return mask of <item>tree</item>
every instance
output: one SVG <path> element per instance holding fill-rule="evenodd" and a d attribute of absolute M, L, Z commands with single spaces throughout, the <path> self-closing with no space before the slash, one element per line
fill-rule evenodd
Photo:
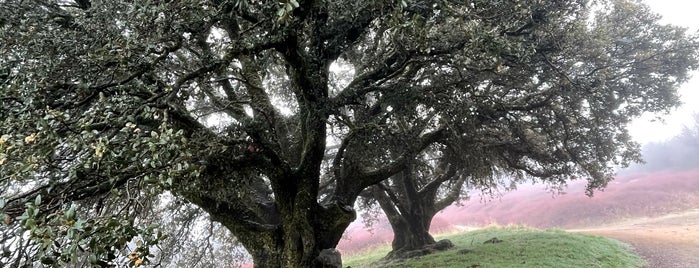
<path fill-rule="evenodd" d="M 406 165 L 405 169 L 385 181 L 372 186 L 366 191 L 365 202 L 375 201 L 385 213 L 394 233 L 392 245 L 393 250 L 387 254 L 387 259 L 411 257 L 427 254 L 437 250 L 443 250 L 454 246 L 451 242 L 446 240 L 438 244 L 429 232 L 431 222 L 435 214 L 461 198 L 464 183 L 467 176 L 457 173 L 457 168 L 445 164 L 444 159 L 425 159 L 425 161 L 412 161 Z"/>
<path fill-rule="evenodd" d="M 437 244 L 429 232 L 430 223 L 435 214 L 460 199 L 463 190 L 489 191 L 500 186 L 511 188 L 519 181 L 530 179 L 538 180 L 556 188 L 565 187 L 564 182 L 577 176 L 592 176 L 587 193 L 592 196 L 592 190 L 606 186 L 610 172 L 596 167 L 582 172 L 572 170 L 570 164 L 580 164 L 583 169 L 589 168 L 581 160 L 601 163 L 610 162 L 612 147 L 621 148 L 616 142 L 628 142 L 624 128 L 610 127 L 609 123 L 625 126 L 626 120 L 616 121 L 619 104 L 617 93 L 612 93 L 619 84 L 614 80 L 653 76 L 664 67 L 643 66 L 634 70 L 623 70 L 627 66 L 644 62 L 644 56 L 661 51 L 661 47 L 650 45 L 666 33 L 666 28 L 657 26 L 657 18 L 646 7 L 622 1 L 612 1 L 606 12 L 597 13 L 592 24 L 586 16 L 572 16 L 563 9 L 548 7 L 532 12 L 532 22 L 504 35 L 524 36 L 539 39 L 528 43 L 539 53 L 545 53 L 545 58 L 527 58 L 509 54 L 507 70 L 495 69 L 500 74 L 492 81 L 488 75 L 474 83 L 480 86 L 498 88 L 486 90 L 490 95 L 510 94 L 519 87 L 530 87 L 529 92 L 549 89 L 538 70 L 548 67 L 567 81 L 557 90 L 610 90 L 607 104 L 598 106 L 592 114 L 586 111 L 591 103 L 576 104 L 582 114 L 574 114 L 547 116 L 560 110 L 564 102 L 558 103 L 547 100 L 523 108 L 509 104 L 492 106 L 472 114 L 475 122 L 466 125 L 472 128 L 459 131 L 463 136 L 471 136 L 471 140 L 461 139 L 438 141 L 439 147 L 425 149 L 426 154 L 408 162 L 403 170 L 390 178 L 369 188 L 365 195 L 364 206 L 370 206 L 373 200 L 381 207 L 394 231 L 393 250 L 385 257 L 389 259 L 426 254 L 449 247 L 449 241 Z M 609 62 L 601 65 L 596 56 L 575 59 L 581 51 L 601 51 L 608 51 Z M 592 153 L 572 150 L 568 143 L 584 146 L 600 146 Z M 565 71 L 548 61 L 548 57 L 564 59 Z M 622 55 L 632 60 L 623 63 L 610 59 Z M 570 122 L 588 121 L 577 130 Z M 594 40 L 581 41 L 580 36 L 595 36 Z M 628 35 L 633 32 L 643 32 L 645 37 Z M 537 16 L 545 17 L 547 21 L 533 22 Z M 613 131 L 598 136 L 588 132 Z M 506 117 L 522 113 L 515 121 Z M 604 75 L 594 78 L 596 72 L 604 72 Z M 577 69 L 586 64 L 593 64 L 587 68 Z M 598 85 L 610 82 L 618 84 Z M 519 161 L 522 157 L 530 159 Z"/>
<path fill-rule="evenodd" d="M 337 253 L 332 251 L 355 214 L 351 206 L 363 190 L 397 174 L 410 174 L 410 167 L 428 148 L 445 146 L 461 154 L 461 161 L 473 158 L 551 181 L 565 181 L 577 175 L 589 176 L 589 189 L 602 188 L 611 177 L 611 165 L 635 160 L 639 146 L 630 141 L 624 125 L 644 111 L 664 111 L 677 104 L 676 88 L 697 65 L 697 40 L 678 28 L 658 25 L 645 7 L 626 1 L 609 1 L 623 16 L 612 12 L 597 18 L 591 28 L 587 1 L 295 1 L 195 0 L 175 1 L 5 1 L 0 2 L 1 104 L 0 184 L 7 230 L 20 230 L 20 242 L 2 243 L 10 249 L 23 247 L 25 254 L 10 254 L 14 264 L 39 262 L 59 266 L 84 258 L 94 265 L 108 265 L 128 258 L 121 253 L 131 240 L 141 241 L 128 260 L 135 265 L 149 262 L 153 248 L 163 241 L 156 226 L 145 225 L 142 211 L 168 193 L 198 207 L 231 232 L 250 253 L 258 267 L 307 267 L 336 266 Z M 101 214 L 100 200 L 120 209 Z M 469 152 L 488 152 L 483 156 L 470 156 Z"/>
<path fill-rule="evenodd" d="M 633 173 L 646 172 L 669 171 L 690 170 L 698 167 L 696 159 L 699 154 L 699 114 L 694 114 L 692 122 L 687 123 L 678 135 L 666 141 L 649 143 L 642 146 L 642 151 L 644 158 L 644 163 L 635 164 L 623 171 Z"/>
<path fill-rule="evenodd" d="M 468 199 L 466 190 L 479 190 L 492 196 L 500 188 L 512 188 L 517 180 L 525 177 L 513 171 L 507 174 L 504 170 L 497 171 L 497 167 L 492 166 L 477 157 L 488 154 L 485 152 L 468 151 L 471 159 L 460 159 L 447 145 L 427 147 L 424 154 L 412 161 L 408 162 L 403 170 L 390 178 L 371 187 L 361 196 L 362 200 L 361 207 L 369 208 L 375 201 L 384 212 L 393 230 L 394 236 L 392 244 L 392 251 L 387 254 L 386 259 L 400 259 L 428 254 L 453 247 L 452 241 L 444 240 L 436 242 L 429 232 L 432 219 L 440 211 L 455 203 Z"/>

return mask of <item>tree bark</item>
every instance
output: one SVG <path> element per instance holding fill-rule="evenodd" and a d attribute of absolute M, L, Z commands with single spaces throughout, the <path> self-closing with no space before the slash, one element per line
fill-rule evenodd
<path fill-rule="evenodd" d="M 429 231 L 431 221 L 434 216 L 434 213 L 419 209 L 410 212 L 406 215 L 401 215 L 389 217 L 389 221 L 394 233 L 394 238 L 392 242 L 392 250 L 383 258 L 387 260 L 411 258 L 445 250 L 453 247 L 452 241 L 447 240 L 435 241 Z"/>
<path fill-rule="evenodd" d="M 388 253 L 385 259 L 397 259 L 404 258 L 411 254 L 410 252 L 417 251 L 428 248 L 436 243 L 434 239 L 429 233 L 429 229 L 432 217 L 435 216 L 433 212 L 427 210 L 426 204 L 418 201 L 410 202 L 410 206 L 405 206 L 405 202 L 394 202 L 391 200 L 397 198 L 388 192 L 388 189 L 378 186 L 372 186 L 374 196 L 385 213 L 393 230 L 394 236 L 392 243 L 392 251 Z"/>
<path fill-rule="evenodd" d="M 394 186 L 389 187 L 382 183 L 372 186 L 372 194 L 386 215 L 393 230 L 394 236 L 392 243 L 392 250 L 384 259 L 401 259 L 424 255 L 454 247 L 449 240 L 435 241 L 429 232 L 432 219 L 436 213 L 455 201 L 464 181 L 461 177 L 444 199 L 438 200 L 436 196 L 437 190 L 437 185 L 456 175 L 452 170 L 434 180 L 435 184 L 418 191 L 410 167 L 401 173 L 393 177 Z"/>
<path fill-rule="evenodd" d="M 345 211 L 338 207 L 326 208 L 319 206 L 314 209 L 295 209 L 291 215 L 284 215 L 282 222 L 273 229 L 260 231 L 244 231 L 238 230 L 236 233 L 240 241 L 252 256 L 255 267 L 324 267 L 341 268 L 341 257 L 334 248 L 342 237 L 342 233 L 354 218 L 354 213 Z M 320 254 L 324 251 L 334 253 L 336 256 L 325 254 Z M 333 258 L 329 263 L 328 258 Z"/>
<path fill-rule="evenodd" d="M 354 212 L 344 210 L 337 205 L 333 205 L 328 207 L 323 207 L 316 202 L 315 196 L 308 199 L 309 206 L 303 205 L 284 208 L 287 212 L 281 214 L 285 216 L 282 220 L 281 239 L 278 239 L 274 244 L 283 249 L 283 262 L 281 267 L 341 267 L 341 261 L 338 253 L 336 266 L 318 260 L 319 254 L 326 249 L 334 249 L 341 238 L 344 231 L 351 222 L 356 218 Z M 297 204 L 303 204 L 307 202 L 301 202 Z M 303 195 L 304 191 L 299 192 Z"/>
<path fill-rule="evenodd" d="M 212 219 L 221 223 L 235 234 L 239 240 L 252 256 L 255 267 L 341 267 L 341 260 L 339 254 L 334 249 L 348 225 L 356 218 L 354 211 L 336 202 L 320 205 L 308 190 L 309 184 L 300 183 L 298 188 L 292 188 L 291 185 L 286 185 L 287 192 L 277 191 L 276 201 L 267 213 L 274 214 L 278 216 L 268 218 L 266 223 L 259 220 L 254 223 L 244 222 L 246 216 L 226 208 L 226 204 L 216 205 L 201 199 L 195 199 L 212 215 Z M 295 181 L 291 177 L 287 181 Z"/>
<path fill-rule="evenodd" d="M 432 218 L 432 215 L 425 215 L 420 212 L 404 216 L 397 218 L 395 216 L 393 221 L 389 221 L 394 233 L 394 238 L 392 244 L 392 252 L 399 252 L 410 251 L 424 248 L 426 246 L 436 243 L 436 242 L 429 232 L 430 223 Z"/>
<path fill-rule="evenodd" d="M 285 189 L 276 191 L 274 201 L 258 197 L 244 197 L 260 199 L 254 204 L 265 203 L 267 205 L 252 206 L 233 198 L 225 202 L 197 194 L 191 194 L 186 196 L 190 201 L 207 211 L 213 221 L 219 222 L 233 233 L 253 257 L 255 267 L 341 267 L 340 255 L 334 249 L 348 225 L 357 217 L 354 210 L 341 202 L 330 201 L 320 204 L 311 189 L 317 187 L 308 182 L 312 177 L 290 175 L 286 177 L 274 179 L 276 189 Z M 211 179 L 211 185 L 221 185 Z M 328 263 L 329 258 L 332 262 Z"/>

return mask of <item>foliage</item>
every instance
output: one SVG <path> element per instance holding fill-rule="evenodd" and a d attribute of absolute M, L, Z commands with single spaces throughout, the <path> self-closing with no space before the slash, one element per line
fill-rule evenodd
<path fill-rule="evenodd" d="M 466 233 L 440 235 L 439 238 L 447 238 L 455 243 L 456 247 L 448 251 L 422 257 L 389 264 L 372 265 L 388 252 L 388 248 L 377 248 L 365 253 L 347 258 L 344 264 L 353 267 L 458 267 L 473 266 L 490 267 L 638 267 L 643 267 L 644 261 L 634 254 L 628 245 L 611 239 L 590 235 L 569 233 L 558 230 L 540 230 L 523 227 L 511 226 L 509 227 L 490 227 Z M 497 238 L 503 242 L 497 243 L 483 243 L 493 238 Z"/>
<path fill-rule="evenodd" d="M 168 223 L 162 203 L 196 206 L 238 239 L 261 267 L 317 267 L 320 250 L 334 247 L 355 215 L 352 206 L 362 190 L 399 173 L 429 150 L 449 150 L 448 164 L 461 174 L 515 173 L 559 184 L 576 177 L 587 177 L 590 191 L 603 187 L 611 178 L 612 166 L 636 160 L 638 149 L 624 128 L 631 118 L 645 112 L 666 111 L 677 104 L 676 88 L 697 65 L 697 39 L 680 28 L 660 25 L 644 6 L 626 0 L 594 1 L 606 7 L 593 17 L 588 1 L 263 1 L 241 0 L 127 1 L 32 1 L 8 0 L 0 1 L 0 183 L 5 222 L 1 244 L 14 253 L 0 258 L 3 264 L 29 265 L 44 261 L 54 266 L 88 262 L 97 266 L 126 262 L 135 265 L 154 263 L 151 250 L 165 243 L 158 231 L 173 225 L 151 225 L 150 213 Z M 135 253 L 127 246 L 142 240 Z"/>
<path fill-rule="evenodd" d="M 641 110 L 659 111 L 652 107 L 665 101 L 676 103 L 677 99 L 660 91 L 650 107 L 633 102 L 640 97 L 627 94 L 636 89 L 632 84 L 649 82 L 661 73 L 690 63 L 678 58 L 675 67 L 655 65 L 674 52 L 664 53 L 658 41 L 672 35 L 671 27 L 657 25 L 657 17 L 644 6 L 634 2 L 617 1 L 582 7 L 580 2 L 563 3 L 551 1 L 531 5 L 525 11 L 516 5 L 511 12 L 530 17 L 530 23 L 507 29 L 507 19 L 520 20 L 516 17 L 499 16 L 498 27 L 506 27 L 490 37 L 482 32 L 467 33 L 462 39 L 473 38 L 488 43 L 487 50 L 475 55 L 465 54 L 468 60 L 481 56 L 493 56 L 492 63 L 486 58 L 480 63 L 496 67 L 488 70 L 469 68 L 450 70 L 461 78 L 465 77 L 472 89 L 464 96 L 462 91 L 447 92 L 448 84 L 433 82 L 433 77 L 439 77 L 439 69 L 399 86 L 420 92 L 420 81 L 428 81 L 428 90 L 415 101 L 417 109 L 427 106 L 421 115 L 394 112 L 388 124 L 399 130 L 430 118 L 431 112 L 444 113 L 446 117 L 434 116 L 455 131 L 455 135 L 427 147 L 394 176 L 376 185 L 364 195 L 362 206 L 370 211 L 375 208 L 371 202 L 376 201 L 386 214 L 394 230 L 394 251 L 435 242 L 426 234 L 433 214 L 466 197 L 464 192 L 475 190 L 494 196 L 500 189 L 507 190 L 524 180 L 543 182 L 555 190 L 561 190 L 570 179 L 588 178 L 587 194 L 592 196 L 593 190 L 604 188 L 612 175 L 611 165 L 625 166 L 639 159 L 637 144 L 630 141 L 625 125 Z M 396 98 L 404 107 L 408 93 L 395 87 Z M 483 30 L 469 24 L 459 27 L 453 23 L 446 27 Z M 422 100 L 438 94 L 444 95 L 434 102 Z M 671 79 L 656 85 L 665 86 L 678 82 Z M 453 105 L 450 99 L 462 99 L 462 106 Z M 400 150 L 402 144 L 395 144 L 395 150 Z M 415 233 L 426 233 L 421 238 Z M 441 88 L 431 87 L 437 83 Z"/>

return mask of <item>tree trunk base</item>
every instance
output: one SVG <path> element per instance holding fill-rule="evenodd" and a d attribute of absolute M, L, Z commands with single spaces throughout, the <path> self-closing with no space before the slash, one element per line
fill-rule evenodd
<path fill-rule="evenodd" d="M 403 260 L 417 257 L 427 255 L 438 252 L 442 251 L 447 250 L 454 247 L 454 245 L 449 239 L 444 239 L 432 244 L 427 245 L 421 248 L 415 249 L 402 249 L 394 250 L 388 253 L 381 261 L 390 261 Z"/>

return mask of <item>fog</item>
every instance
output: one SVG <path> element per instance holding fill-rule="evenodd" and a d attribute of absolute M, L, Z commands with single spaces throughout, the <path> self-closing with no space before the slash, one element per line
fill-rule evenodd
<path fill-rule="evenodd" d="M 646 114 L 636 120 L 629 126 L 629 130 L 635 140 L 644 144 L 651 142 L 656 142 L 665 141 L 681 133 L 682 129 L 692 122 L 692 118 L 694 114 L 699 113 L 699 72 L 695 71 L 692 78 L 686 83 L 681 86 L 679 90 L 683 104 L 666 115 L 660 114 Z M 675 0 L 644 0 L 643 2 L 649 5 L 652 10 L 662 16 L 661 21 L 663 23 L 677 25 L 685 27 L 691 32 L 699 33 L 699 17 L 696 16 L 696 10 L 699 9 L 699 1 Z"/>

